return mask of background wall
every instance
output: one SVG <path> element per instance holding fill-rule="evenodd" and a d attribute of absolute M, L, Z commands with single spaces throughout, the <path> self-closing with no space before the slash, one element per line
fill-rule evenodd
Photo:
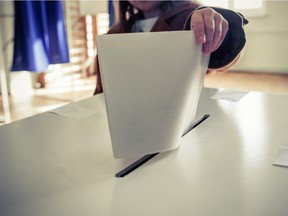
<path fill-rule="evenodd" d="M 266 12 L 265 16 L 259 17 L 249 17 L 250 23 L 245 27 L 247 35 L 247 44 L 245 54 L 240 62 L 231 69 L 242 71 L 262 72 L 271 73 L 283 73 L 288 74 L 288 60 L 286 56 L 288 55 L 288 24 L 287 26 L 288 15 L 287 11 L 288 7 L 288 1 L 278 1 L 275 0 L 271 1 L 266 1 Z M 100 12 L 107 12 L 107 0 L 98 0 L 94 1 L 88 0 L 80 0 L 81 12 L 83 14 L 96 14 Z M 13 17 L 8 17 L 0 16 L 0 29 L 3 41 L 4 44 L 13 37 Z M 13 14 L 13 1 L 0 1 L 0 14 Z M 13 44 L 10 44 L 3 53 L 8 72 L 11 64 Z"/>
<path fill-rule="evenodd" d="M 288 15 L 287 11 L 288 7 L 288 1 L 266 1 L 266 15 L 259 17 L 248 17 L 250 23 L 245 27 L 247 35 L 247 44 L 245 54 L 241 61 L 232 69 L 243 71 L 249 71 L 273 73 L 284 73 L 288 74 L 288 61 L 287 57 L 288 53 Z"/>
<path fill-rule="evenodd" d="M 80 0 L 80 5 L 81 9 L 80 10 L 82 15 L 92 14 L 95 15 L 98 13 L 103 13 L 108 12 L 108 4 L 106 0 L 98 0 L 94 1 L 88 0 Z"/>

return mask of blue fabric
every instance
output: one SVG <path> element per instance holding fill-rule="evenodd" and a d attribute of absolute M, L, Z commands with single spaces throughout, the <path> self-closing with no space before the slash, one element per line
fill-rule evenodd
<path fill-rule="evenodd" d="M 115 20 L 115 13 L 114 9 L 113 0 L 109 0 L 108 2 L 108 6 L 109 20 L 109 25 L 110 27 L 114 24 Z"/>
<path fill-rule="evenodd" d="M 46 70 L 49 64 L 69 63 L 69 55 L 68 46 L 64 23 L 62 3 L 60 0 L 56 1 L 33 1 L 29 0 L 25 1 L 21 1 L 15 0 L 14 3 L 15 16 L 14 33 L 14 50 L 12 67 L 11 71 L 16 71 L 25 70 L 33 72 L 41 72 Z"/>

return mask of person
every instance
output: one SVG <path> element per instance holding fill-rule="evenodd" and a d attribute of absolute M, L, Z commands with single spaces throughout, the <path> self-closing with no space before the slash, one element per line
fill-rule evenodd
<path fill-rule="evenodd" d="M 222 8 L 211 7 L 205 6 L 195 1 L 181 1 L 175 0 L 161 1 L 117 0 L 115 3 L 117 14 L 117 20 L 115 24 L 111 26 L 107 34 L 123 33 L 144 32 L 172 31 L 185 30 L 193 30 L 196 38 L 196 42 L 202 44 L 202 50 L 204 54 L 210 54 L 209 70 L 219 70 L 223 71 L 228 69 L 238 61 L 246 42 L 245 32 L 243 26 L 249 22 L 243 15 L 234 11 Z M 98 65 L 96 73 L 97 82 L 94 95 L 103 92 L 102 84 L 99 67 Z"/>

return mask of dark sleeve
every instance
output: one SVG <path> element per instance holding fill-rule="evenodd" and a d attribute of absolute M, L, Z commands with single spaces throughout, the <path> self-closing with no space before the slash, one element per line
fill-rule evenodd
<path fill-rule="evenodd" d="M 232 63 L 236 59 L 237 59 L 244 47 L 246 42 L 246 36 L 243 27 L 246 24 L 248 24 L 248 20 L 242 15 L 232 10 L 220 8 L 211 7 L 216 11 L 222 15 L 229 23 L 229 29 L 225 37 L 223 42 L 219 48 L 215 51 L 211 53 L 210 61 L 208 67 L 211 69 L 220 69 Z M 190 29 L 190 24 L 188 21 L 185 26 L 185 29 Z"/>
<path fill-rule="evenodd" d="M 214 69 L 216 69 L 224 67 L 234 61 L 238 56 L 243 49 L 246 43 L 246 36 L 243 28 L 244 24 L 247 24 L 248 22 L 242 15 L 234 11 L 220 8 L 212 8 L 219 13 L 228 21 L 229 25 L 229 30 L 223 42 L 219 48 L 211 54 L 209 65 L 209 68 Z"/>

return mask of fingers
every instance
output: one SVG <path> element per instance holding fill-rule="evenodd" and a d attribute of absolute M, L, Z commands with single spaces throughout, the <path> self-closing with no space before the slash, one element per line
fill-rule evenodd
<path fill-rule="evenodd" d="M 213 15 L 214 17 L 214 15 L 212 10 L 204 10 L 202 15 L 204 23 L 203 24 L 205 28 L 205 31 L 206 41 L 203 45 L 203 52 L 206 54 L 208 54 L 212 52 L 212 48 L 214 45 L 214 37 L 215 29 L 218 29 L 218 27 L 215 22 Z"/>
<path fill-rule="evenodd" d="M 191 21 L 191 29 L 195 31 L 194 32 L 197 43 L 204 44 L 206 42 L 205 31 L 204 21 L 204 17 L 203 17 L 201 12 L 197 10 L 192 14 Z"/>
<path fill-rule="evenodd" d="M 203 44 L 203 48 L 202 49 L 204 54 L 209 54 L 214 51 L 217 50 L 222 43 L 228 31 L 228 22 L 223 18 L 221 14 L 218 13 L 211 8 L 203 8 L 205 9 L 201 9 L 194 12 L 191 18 L 191 27 L 194 31 L 197 43 Z"/>
<path fill-rule="evenodd" d="M 221 14 L 218 13 L 214 15 L 214 17 L 215 27 L 213 35 L 213 40 L 210 48 L 210 52 L 217 50 L 222 43 L 228 31 L 229 26 L 227 21 L 223 18 Z"/>

